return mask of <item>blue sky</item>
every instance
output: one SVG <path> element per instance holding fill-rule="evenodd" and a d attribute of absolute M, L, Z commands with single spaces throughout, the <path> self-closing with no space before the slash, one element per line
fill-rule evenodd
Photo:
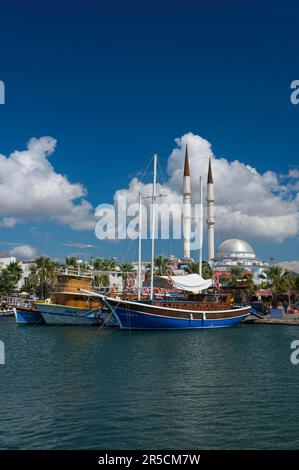
<path fill-rule="evenodd" d="M 202 1 L 76 1 L 13 1 L 1 1 L 0 22 L 0 78 L 6 85 L 6 104 L 0 107 L 0 153 L 7 156 L 16 150 L 23 150 L 31 137 L 53 136 L 59 143 L 49 160 L 58 174 L 66 175 L 71 183 L 81 183 L 88 192 L 86 199 L 95 207 L 102 202 L 111 202 L 116 190 L 127 187 L 132 177 L 144 169 L 153 151 L 158 152 L 163 165 L 175 146 L 174 139 L 192 131 L 211 142 L 214 154 L 232 161 L 236 159 L 253 167 L 261 174 L 269 170 L 284 174 L 298 165 L 299 142 L 298 135 L 299 107 L 290 103 L 290 82 L 298 78 L 298 6 L 295 1 L 274 2 Z M 38 252 L 60 257 L 73 251 L 61 245 L 69 240 L 94 244 L 97 248 L 89 251 L 92 256 L 124 256 L 126 243 L 98 242 L 92 230 L 74 230 L 67 225 L 62 225 L 41 215 L 35 218 L 28 218 L 10 228 L 0 228 L 0 241 L 34 246 Z M 261 258 L 298 259 L 298 234 L 279 243 L 248 238 Z M 181 252 L 181 245 L 177 242 L 171 246 L 160 243 L 157 250 Z"/>

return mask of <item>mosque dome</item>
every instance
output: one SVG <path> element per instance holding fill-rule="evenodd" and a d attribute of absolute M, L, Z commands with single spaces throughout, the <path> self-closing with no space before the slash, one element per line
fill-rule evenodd
<path fill-rule="evenodd" d="M 241 259 L 248 258 L 253 259 L 255 258 L 255 254 L 253 249 L 246 241 L 238 239 L 228 239 L 221 243 L 218 248 L 216 255 L 217 260 L 218 259 L 230 258 Z"/>

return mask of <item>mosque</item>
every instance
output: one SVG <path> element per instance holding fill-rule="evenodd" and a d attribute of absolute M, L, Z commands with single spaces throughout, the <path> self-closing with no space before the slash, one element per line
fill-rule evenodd
<path fill-rule="evenodd" d="M 214 272 L 214 276 L 222 276 L 229 275 L 229 269 L 233 266 L 241 266 L 244 270 L 253 274 L 253 278 L 256 284 L 260 284 L 262 281 L 262 275 L 264 270 L 268 267 L 268 263 L 265 263 L 256 257 L 256 255 L 250 244 L 243 240 L 233 238 L 226 240 L 220 244 L 215 254 L 215 258 L 211 264 Z"/>
<path fill-rule="evenodd" d="M 208 261 L 212 268 L 215 277 L 226 276 L 230 275 L 230 268 L 233 266 L 241 266 L 247 273 L 252 273 L 255 283 L 258 284 L 262 282 L 262 273 L 268 267 L 268 263 L 265 263 L 256 257 L 256 255 L 250 244 L 243 240 L 234 238 L 223 241 L 218 247 L 215 254 L 215 238 L 214 234 L 215 228 L 215 212 L 214 205 L 215 201 L 214 194 L 214 185 L 212 172 L 211 159 L 209 161 L 207 184 L 207 223 L 208 235 L 207 239 L 208 245 Z M 190 183 L 190 176 L 188 156 L 188 151 L 186 146 L 183 182 L 183 197 L 184 205 L 183 222 L 185 226 L 184 249 L 184 259 L 190 259 L 190 239 L 188 239 L 191 229 L 191 205 L 190 198 L 191 194 Z"/>

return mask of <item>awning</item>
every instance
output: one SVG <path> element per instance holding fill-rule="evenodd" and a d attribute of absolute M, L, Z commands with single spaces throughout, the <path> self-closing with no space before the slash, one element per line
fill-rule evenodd
<path fill-rule="evenodd" d="M 213 281 L 212 279 L 204 279 L 198 274 L 187 274 L 189 275 L 169 276 L 156 276 L 154 279 L 154 286 L 161 288 L 169 288 L 167 289 L 173 288 L 185 291 L 193 292 L 195 293 L 207 289 L 212 285 Z"/>

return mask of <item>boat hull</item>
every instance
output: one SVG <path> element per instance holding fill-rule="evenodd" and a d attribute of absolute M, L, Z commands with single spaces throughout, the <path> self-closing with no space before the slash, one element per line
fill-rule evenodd
<path fill-rule="evenodd" d="M 119 325 L 121 329 L 199 329 L 210 328 L 229 327 L 237 325 L 248 316 L 247 314 L 225 318 L 200 320 L 194 319 L 185 319 L 173 317 L 166 317 L 157 315 L 147 314 L 140 312 L 129 313 L 124 309 L 120 308 L 116 308 L 114 314 L 115 314 Z"/>
<path fill-rule="evenodd" d="M 182 329 L 186 330 L 195 329 L 203 329 L 220 328 L 236 326 L 250 314 L 250 307 L 246 307 L 237 309 L 209 312 L 192 311 L 161 309 L 148 304 L 143 304 L 119 302 L 109 300 L 110 306 L 121 329 Z"/>
<path fill-rule="evenodd" d="M 16 322 L 17 324 L 26 325 L 40 324 L 39 325 L 45 324 L 45 322 L 40 312 L 35 310 L 25 309 L 21 309 L 17 307 L 16 309 L 15 316 Z"/>
<path fill-rule="evenodd" d="M 74 307 L 70 307 L 51 304 L 47 304 L 37 303 L 36 307 L 40 313 L 44 321 L 48 325 L 72 325 L 87 326 L 85 325 L 97 326 L 101 325 L 103 321 L 102 315 L 97 311 L 91 311 L 90 309 L 86 309 Z"/>
<path fill-rule="evenodd" d="M 3 318 L 14 317 L 15 313 L 15 309 L 13 308 L 14 309 L 10 309 L 6 311 L 0 311 L 0 318 Z"/>

